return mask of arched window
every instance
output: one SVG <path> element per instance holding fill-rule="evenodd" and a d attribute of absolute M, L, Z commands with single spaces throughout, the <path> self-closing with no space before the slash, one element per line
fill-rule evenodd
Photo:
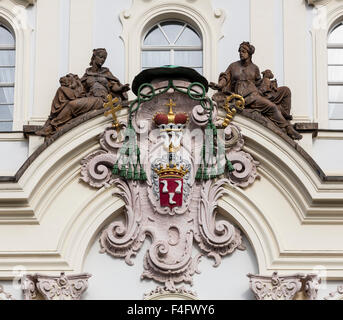
<path fill-rule="evenodd" d="M 172 65 L 183 66 L 193 68 L 201 74 L 203 73 L 203 49 L 201 36 L 199 34 L 194 28 L 187 23 L 180 21 L 172 21 L 168 20 L 159 23 L 153 26 L 145 35 L 142 42 L 142 70 L 154 67 L 159 67 L 165 65 Z"/>
<path fill-rule="evenodd" d="M 15 39 L 13 34 L 7 27 L 0 23 L 0 131 L 12 131 L 13 119 L 14 95 L 15 69 Z"/>
<path fill-rule="evenodd" d="M 341 22 L 333 28 L 330 33 L 328 39 L 328 74 L 329 96 L 329 115 L 330 127 L 333 128 L 343 127 L 343 25 Z"/>

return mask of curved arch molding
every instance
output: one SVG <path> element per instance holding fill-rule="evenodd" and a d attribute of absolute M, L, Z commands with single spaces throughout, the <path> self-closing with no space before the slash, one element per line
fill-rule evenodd
<path fill-rule="evenodd" d="M 329 279 L 343 279 L 343 244 L 342 240 L 343 220 L 343 181 L 322 181 L 316 171 L 298 151 L 284 140 L 255 121 L 238 115 L 234 122 L 241 128 L 246 140 L 245 150 L 261 163 L 257 171 L 261 177 L 251 187 L 244 189 L 229 186 L 229 195 L 222 198 L 219 202 L 219 210 L 242 229 L 253 246 L 258 262 L 260 274 L 272 274 L 273 270 L 285 274 L 293 274 L 297 272 L 311 273 L 318 265 L 326 267 Z M 9 279 L 14 277 L 12 271 L 15 266 L 23 265 L 29 273 L 49 273 L 58 271 L 83 272 L 83 263 L 90 246 L 103 227 L 107 225 L 122 208 L 125 204 L 120 198 L 113 198 L 114 188 L 95 190 L 79 180 L 81 167 L 80 161 L 91 152 L 99 149 L 98 137 L 110 123 L 104 116 L 97 116 L 65 133 L 38 155 L 30 164 L 17 182 L 0 182 L 0 279 Z"/>

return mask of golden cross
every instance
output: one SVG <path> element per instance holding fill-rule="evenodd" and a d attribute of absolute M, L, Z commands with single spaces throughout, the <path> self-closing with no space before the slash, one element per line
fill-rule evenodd
<path fill-rule="evenodd" d="M 104 116 L 112 115 L 113 119 L 113 125 L 116 129 L 118 133 L 120 130 L 120 125 L 117 118 L 116 112 L 117 112 L 122 109 L 122 107 L 119 103 L 116 107 L 113 105 L 119 102 L 119 99 L 117 98 L 113 99 L 112 95 L 110 93 L 107 97 L 108 102 L 103 104 L 104 108 L 110 108 L 110 110 L 106 111 L 104 114 Z"/>
<path fill-rule="evenodd" d="M 169 113 L 169 114 L 173 115 L 173 112 L 172 107 L 175 107 L 176 105 L 171 98 L 169 101 L 170 102 L 165 105 L 168 106 L 170 108 Z"/>

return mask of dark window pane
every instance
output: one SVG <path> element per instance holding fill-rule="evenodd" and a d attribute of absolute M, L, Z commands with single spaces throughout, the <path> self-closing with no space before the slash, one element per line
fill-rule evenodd
<path fill-rule="evenodd" d="M 12 131 L 13 122 L 11 121 L 9 122 L 0 122 L 0 131 L 4 132 L 5 131 Z"/>
<path fill-rule="evenodd" d="M 15 41 L 13 36 L 11 32 L 5 27 L 1 25 L 0 26 L 0 45 L 4 45 L 11 46 L 15 45 Z"/>
<path fill-rule="evenodd" d="M 15 66 L 15 50 L 0 50 L 0 66 Z"/>
<path fill-rule="evenodd" d="M 161 66 L 170 64 L 170 51 L 143 51 L 142 54 L 142 68 L 160 67 Z"/>
<path fill-rule="evenodd" d="M 171 22 L 173 21 L 170 21 L 166 22 L 160 23 L 163 30 L 166 34 L 170 43 L 173 44 L 175 43 L 176 39 L 176 38 L 182 30 L 183 26 L 184 28 L 185 23 L 177 22 L 178 21 Z"/>
<path fill-rule="evenodd" d="M 187 27 L 182 33 L 178 40 L 177 39 L 176 45 L 181 46 L 201 46 L 201 40 L 199 36 L 193 29 L 188 26 Z"/>
<path fill-rule="evenodd" d="M 331 82 L 343 82 L 343 66 L 329 66 L 328 69 L 328 81 Z"/>
<path fill-rule="evenodd" d="M 341 49 L 328 49 L 328 63 L 331 64 L 342 64 L 343 66 L 343 48 Z"/>
<path fill-rule="evenodd" d="M 202 67 L 202 51 L 175 51 L 175 65 L 184 66 L 195 68 L 198 67 Z"/>
<path fill-rule="evenodd" d="M 159 46 L 165 46 L 169 45 L 169 44 L 162 32 L 157 25 L 152 30 L 150 30 L 144 40 L 144 45 Z"/>
<path fill-rule="evenodd" d="M 12 120 L 13 118 L 13 105 L 0 105 L 0 120 Z"/>
<path fill-rule="evenodd" d="M 3 83 L 14 83 L 15 81 L 15 68 L 0 68 L 0 84 Z"/>
<path fill-rule="evenodd" d="M 13 104 L 14 102 L 14 87 L 0 87 L 0 103 Z"/>

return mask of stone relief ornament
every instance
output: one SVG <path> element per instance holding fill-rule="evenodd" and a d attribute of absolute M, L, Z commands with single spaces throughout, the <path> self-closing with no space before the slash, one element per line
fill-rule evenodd
<path fill-rule="evenodd" d="M 4 286 L 0 285 L 0 300 L 15 300 L 11 294 L 5 292 L 3 287 Z"/>
<path fill-rule="evenodd" d="M 123 199 L 125 203 L 125 222 L 115 220 L 102 231 L 100 238 L 101 252 L 124 259 L 129 266 L 133 264 L 132 258 L 136 256 L 147 237 L 151 239 L 151 245 L 144 256 L 144 271 L 141 278 L 151 279 L 163 284 L 165 292 L 176 292 L 176 285 L 182 283 L 192 284 L 192 278 L 195 273 L 199 273 L 198 266 L 201 256 L 205 255 L 214 259 L 214 266 L 219 266 L 222 257 L 233 253 L 236 249 L 245 250 L 240 231 L 234 225 L 217 217 L 218 200 L 229 192 L 229 188 L 246 188 L 252 185 L 258 176 L 257 171 L 258 162 L 254 161 L 251 155 L 243 151 L 244 140 L 239 128 L 231 122 L 232 118 L 225 122 L 217 117 L 218 113 L 217 106 L 206 94 L 208 87 L 208 81 L 191 68 L 168 66 L 144 70 L 133 80 L 132 89 L 138 98 L 129 105 L 128 120 L 118 129 L 113 126 L 107 128 L 101 135 L 99 140 L 101 148 L 84 158 L 81 163 L 81 180 L 95 188 L 114 186 L 114 195 Z M 235 96 L 227 105 L 227 111 L 243 105 L 241 97 Z M 192 252 L 195 242 L 202 252 L 194 256 Z"/>
<path fill-rule="evenodd" d="M 297 295 L 302 293 L 306 300 L 316 300 L 319 287 L 321 281 L 317 275 L 306 275 L 298 274 L 286 276 L 279 276 L 277 272 L 273 272 L 272 276 L 264 276 L 248 274 L 247 276 L 250 278 L 250 287 L 254 294 L 257 300 L 295 300 Z"/>
<path fill-rule="evenodd" d="M 169 289 L 165 287 L 157 287 L 157 288 L 144 295 L 144 300 L 158 300 L 169 299 L 167 300 L 174 299 L 172 300 L 178 299 L 183 300 L 181 299 L 188 300 L 198 300 L 197 294 L 194 292 L 183 287 L 171 289 Z"/>
<path fill-rule="evenodd" d="M 85 273 L 86 274 L 71 275 L 67 276 L 62 272 L 60 276 L 49 276 L 37 274 L 33 275 L 27 275 L 23 276 L 22 281 L 22 288 L 24 295 L 24 300 L 79 300 L 82 294 L 87 290 L 88 286 L 88 280 L 92 275 Z"/>
<path fill-rule="evenodd" d="M 343 284 L 342 286 L 338 286 L 335 292 L 332 292 L 328 295 L 330 296 L 325 297 L 324 300 L 343 300 Z"/>

